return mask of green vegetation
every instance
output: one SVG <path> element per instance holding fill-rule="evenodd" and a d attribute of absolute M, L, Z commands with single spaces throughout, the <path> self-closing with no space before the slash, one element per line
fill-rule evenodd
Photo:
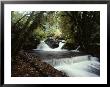
<path fill-rule="evenodd" d="M 26 11 L 22 12 L 16 11 L 12 11 L 11 14 L 11 31 L 12 37 L 11 35 L 12 41 L 12 57 L 16 55 L 18 52 L 19 51 L 23 49 L 24 50 L 28 50 L 35 49 L 40 42 L 41 40 L 45 40 L 46 39 L 50 36 L 56 39 L 63 39 L 67 42 L 66 43 L 63 48 L 65 48 L 70 50 L 72 49 L 76 49 L 79 45 L 80 47 L 79 51 L 80 50 L 84 52 L 90 53 L 94 55 L 100 56 L 100 12 L 98 11 Z"/>

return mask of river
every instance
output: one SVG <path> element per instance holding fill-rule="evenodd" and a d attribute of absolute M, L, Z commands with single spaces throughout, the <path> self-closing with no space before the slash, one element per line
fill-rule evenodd
<path fill-rule="evenodd" d="M 50 48 L 44 41 L 41 41 L 41 42 L 37 47 L 35 50 L 34 48 L 32 52 L 34 56 L 35 55 L 36 55 L 40 57 L 40 59 L 41 57 L 43 61 L 46 62 L 51 65 L 58 70 L 64 72 L 67 76 L 72 77 L 99 77 L 100 75 L 100 63 L 98 58 L 96 57 L 90 56 L 92 55 L 86 54 L 84 53 L 79 51 L 78 49 L 79 47 L 77 49 L 73 50 L 61 49 L 64 44 L 65 43 L 59 43 L 59 47 L 54 49 Z"/>

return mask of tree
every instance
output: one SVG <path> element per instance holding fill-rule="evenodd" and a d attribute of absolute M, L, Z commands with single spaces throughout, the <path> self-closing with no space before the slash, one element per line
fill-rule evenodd
<path fill-rule="evenodd" d="M 40 24 L 40 20 L 43 13 L 44 12 L 36 12 L 32 11 L 30 14 L 30 16 L 28 16 L 28 18 L 24 25 L 23 25 L 21 30 L 20 31 L 18 35 L 17 33 L 17 35 L 13 40 L 15 41 L 12 41 L 12 56 L 15 56 L 18 52 L 18 51 L 22 49 L 27 40 L 30 36 L 31 35 L 32 35 L 33 30 Z"/>

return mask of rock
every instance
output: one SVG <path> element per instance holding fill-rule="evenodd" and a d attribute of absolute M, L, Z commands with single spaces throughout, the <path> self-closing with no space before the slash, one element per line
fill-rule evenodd
<path fill-rule="evenodd" d="M 47 38 L 49 39 L 45 40 L 45 43 L 52 48 L 55 48 L 59 47 L 59 41 L 51 38 Z"/>
<path fill-rule="evenodd" d="M 52 44 L 51 48 L 54 48 L 52 49 L 59 47 L 59 45 L 57 44 Z"/>

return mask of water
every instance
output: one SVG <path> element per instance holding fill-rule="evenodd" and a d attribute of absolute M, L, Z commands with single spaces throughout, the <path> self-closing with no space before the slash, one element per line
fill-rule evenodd
<path fill-rule="evenodd" d="M 86 55 L 83 53 L 81 53 L 78 49 L 81 47 L 79 46 L 78 45 L 77 49 L 68 51 L 67 49 L 62 49 L 62 46 L 65 44 L 61 42 L 59 43 L 59 47 L 54 49 L 50 48 L 44 41 L 40 41 L 42 42 L 38 45 L 37 49 L 34 49 L 34 54 L 42 58 L 43 61 L 46 62 L 51 65 L 58 70 L 64 72 L 67 76 L 72 77 L 99 77 L 100 75 L 100 63 L 98 58 L 96 57 L 94 57 L 90 55 Z"/>
<path fill-rule="evenodd" d="M 59 42 L 59 46 L 60 47 L 56 48 L 53 49 L 46 44 L 45 41 L 41 41 L 39 45 L 38 45 L 36 49 L 32 49 L 34 50 L 45 51 L 68 51 L 66 49 L 62 49 L 62 48 L 65 43 L 64 42 L 66 41 L 62 40 L 63 41 Z M 79 45 L 75 50 L 72 50 L 70 51 L 79 52 L 78 50 L 80 47 Z"/>
<path fill-rule="evenodd" d="M 38 48 L 33 50 L 46 51 L 64 51 L 64 49 L 61 49 L 64 44 L 65 43 L 60 42 L 59 45 L 59 47 L 57 48 L 53 48 L 55 49 L 50 48 L 44 41 L 41 41 L 39 45 L 36 47 Z"/>
<path fill-rule="evenodd" d="M 100 64 L 97 60 L 97 58 L 89 57 L 89 55 L 84 55 L 86 56 L 80 56 L 69 58 L 54 59 L 48 60 L 43 60 L 48 63 L 58 70 L 63 72 L 68 76 L 73 77 L 71 76 L 78 77 L 98 77 L 100 74 Z"/>

